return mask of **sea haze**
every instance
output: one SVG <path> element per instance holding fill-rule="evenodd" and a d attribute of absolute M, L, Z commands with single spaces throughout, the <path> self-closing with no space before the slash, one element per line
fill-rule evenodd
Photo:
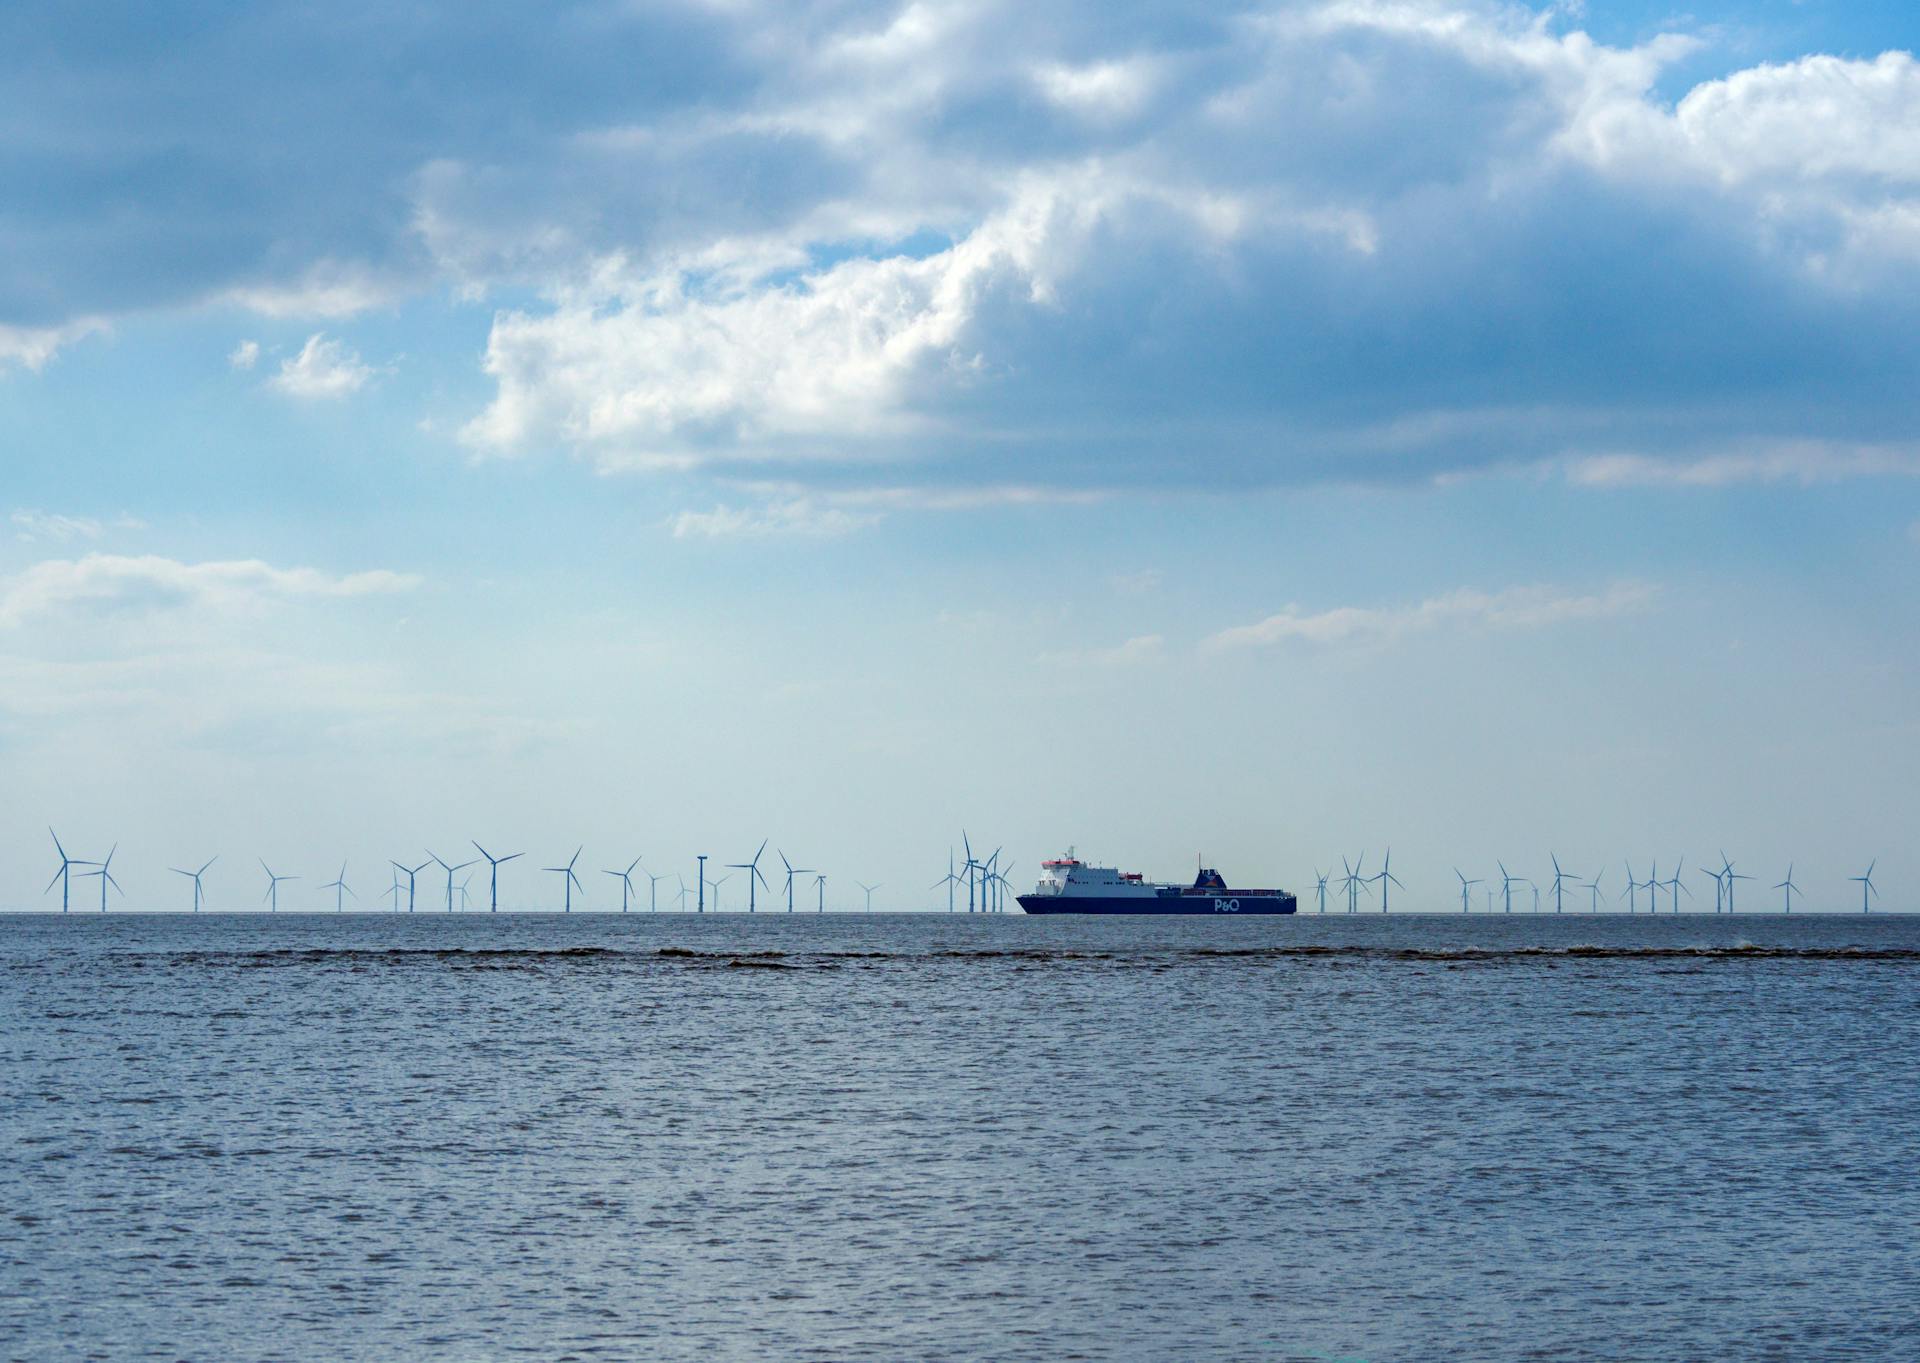
<path fill-rule="evenodd" d="M 1886 1359 L 1910 1355 L 1920 1334 L 1914 1120 L 1920 1097 L 1920 922 L 1894 918 L 1346 918 L 1090 921 L 958 916 L 418 916 L 0 917 L 0 1356 L 24 1359 L 1330 1359 Z"/>

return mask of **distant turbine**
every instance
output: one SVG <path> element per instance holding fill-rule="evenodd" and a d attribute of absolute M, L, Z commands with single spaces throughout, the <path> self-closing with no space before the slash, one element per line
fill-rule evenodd
<path fill-rule="evenodd" d="M 269 878 L 268 892 L 263 898 L 263 902 L 269 903 L 271 912 L 277 912 L 277 888 L 279 883 L 300 878 L 292 875 L 276 875 L 263 859 L 259 861 Z"/>
<path fill-rule="evenodd" d="M 562 874 L 564 878 L 565 894 L 563 912 L 571 913 L 571 895 L 573 888 L 580 883 L 574 869 L 583 848 L 581 844 L 565 866 L 541 868 L 545 871 Z"/>
<path fill-rule="evenodd" d="M 408 913 L 415 912 L 416 897 L 416 881 L 418 873 L 432 863 L 432 859 L 415 867 L 409 867 L 396 861 L 389 861 L 395 870 L 407 876 Z"/>
<path fill-rule="evenodd" d="M 431 861 L 439 864 L 446 873 L 446 887 L 445 898 L 446 910 L 450 913 L 454 911 L 453 893 L 454 889 L 453 877 L 456 872 L 474 864 L 474 859 L 450 865 L 429 849 L 429 856 Z"/>
<path fill-rule="evenodd" d="M 1364 867 L 1364 852 L 1361 852 L 1358 864 L 1348 864 L 1343 856 L 1343 863 L 1346 867 L 1346 874 L 1341 884 L 1347 895 L 1349 914 L 1357 913 L 1357 899 L 1360 889 L 1367 888 L 1368 880 L 1360 874 Z"/>
<path fill-rule="evenodd" d="M 865 912 L 871 913 L 871 896 L 875 889 L 880 888 L 879 884 L 869 886 L 864 883 L 855 881 L 855 883 L 865 892 L 866 900 Z"/>
<path fill-rule="evenodd" d="M 1630 915 L 1636 911 L 1636 903 L 1635 894 L 1639 885 L 1632 874 L 1630 862 L 1623 862 L 1627 879 L 1627 888 L 1623 895 L 1628 901 Z"/>
<path fill-rule="evenodd" d="M 49 833 L 55 843 L 61 864 L 59 869 L 50 881 L 43 894 L 50 892 L 56 882 L 62 887 L 62 912 L 67 913 L 70 908 L 70 890 L 71 868 L 75 866 L 92 866 L 98 863 L 70 858 L 65 852 L 56 834 L 49 826 Z"/>
<path fill-rule="evenodd" d="M 203 894 L 201 879 L 205 872 L 218 859 L 217 855 L 210 859 L 197 871 L 190 871 L 177 868 L 169 868 L 176 873 L 187 877 L 193 882 L 193 912 L 199 912 L 202 906 Z"/>
<path fill-rule="evenodd" d="M 322 888 L 334 888 L 336 892 L 336 912 L 343 912 L 343 895 L 353 895 L 357 901 L 357 897 L 344 880 L 344 874 L 348 863 L 344 860 L 336 881 L 325 884 Z"/>
<path fill-rule="evenodd" d="M 1600 882 L 1604 875 L 1604 869 L 1590 881 L 1584 883 L 1582 887 L 1589 889 L 1591 898 L 1590 907 L 1590 912 L 1597 915 L 1599 911 L 1598 907 L 1600 895 Z"/>
<path fill-rule="evenodd" d="M 683 875 L 676 873 L 676 879 L 678 883 L 677 902 L 679 911 L 684 912 L 686 899 L 690 893 L 685 884 Z"/>
<path fill-rule="evenodd" d="M 730 871 L 729 874 L 708 882 L 714 896 L 714 908 L 716 913 L 722 912 L 722 900 L 720 890 L 725 881 L 731 878 Z"/>
<path fill-rule="evenodd" d="M 665 873 L 658 874 L 643 872 L 650 880 L 649 911 L 657 913 L 657 884 L 667 877 Z"/>
<path fill-rule="evenodd" d="M 1739 879 L 1752 879 L 1752 876 L 1736 873 L 1733 866 L 1722 851 L 1723 868 L 1720 873 L 1725 880 L 1726 890 L 1726 911 L 1730 914 L 1735 913 L 1734 900 L 1734 882 Z"/>
<path fill-rule="evenodd" d="M 764 839 L 753 859 L 747 863 L 729 864 L 730 869 L 741 869 L 749 871 L 748 881 L 749 891 L 749 913 L 757 912 L 755 894 L 756 882 L 762 885 L 766 884 L 764 876 L 759 872 L 757 864 L 764 853 L 768 840 Z"/>
<path fill-rule="evenodd" d="M 1511 914 L 1511 886 L 1515 883 L 1532 884 L 1523 878 L 1513 877 L 1504 866 L 1503 862 L 1496 861 L 1501 873 L 1505 914 Z"/>
<path fill-rule="evenodd" d="M 1785 879 L 1773 887 L 1784 891 L 1785 909 L 1786 914 L 1791 914 L 1792 896 L 1799 890 L 1793 879 L 1793 864 L 1790 863 Z"/>
<path fill-rule="evenodd" d="M 949 866 L 946 875 L 929 888 L 937 890 L 943 886 L 947 888 L 949 902 L 948 909 L 949 914 L 955 912 L 955 889 L 961 882 L 954 869 L 953 850 L 950 845 L 949 852 Z M 789 868 L 788 892 L 789 908 L 790 913 L 792 906 L 792 878 L 797 872 Z"/>
<path fill-rule="evenodd" d="M 602 873 L 619 878 L 622 884 L 621 913 L 628 913 L 628 902 L 632 887 L 631 877 L 634 869 L 639 864 L 640 858 L 636 857 L 625 870 L 606 870 Z"/>
<path fill-rule="evenodd" d="M 490 865 L 490 912 L 497 912 L 497 879 L 499 866 L 525 854 L 518 852 L 499 857 L 495 857 L 475 841 L 472 843 Z"/>
<path fill-rule="evenodd" d="M 1318 899 L 1318 912 L 1324 916 L 1326 909 L 1327 883 L 1330 875 L 1320 873 L 1316 866 L 1315 870 L 1316 882 L 1316 891 Z"/>
<path fill-rule="evenodd" d="M 1873 869 L 1877 866 L 1877 857 L 1870 864 L 1863 876 L 1847 878 L 1853 882 L 1861 883 L 1863 888 L 1863 914 L 1870 912 L 1870 897 L 1878 894 L 1877 888 L 1873 883 L 1871 878 Z"/>
<path fill-rule="evenodd" d="M 398 912 L 398 901 L 400 890 L 398 863 L 390 863 L 392 880 L 389 891 L 384 893 L 381 897 L 391 898 L 392 903 L 391 912 Z"/>
<path fill-rule="evenodd" d="M 704 869 L 705 863 L 708 858 L 708 854 L 697 854 L 698 869 L 697 874 L 697 912 L 704 913 L 706 880 Z"/>
<path fill-rule="evenodd" d="M 117 849 L 117 844 L 110 851 L 104 862 L 98 864 L 97 869 L 83 873 L 84 876 L 99 877 L 101 882 L 100 912 L 107 913 L 107 893 L 109 885 L 115 890 L 120 891 L 124 898 L 124 891 L 110 871 L 111 862 Z"/>
<path fill-rule="evenodd" d="M 1551 891 L 1554 899 L 1556 915 L 1563 912 L 1563 882 L 1567 880 L 1577 881 L 1577 876 L 1564 872 L 1557 860 L 1557 855 L 1549 853 L 1554 867 L 1554 874 Z"/>
<path fill-rule="evenodd" d="M 1470 912 L 1470 905 L 1469 896 L 1471 887 L 1483 883 L 1478 879 L 1467 879 L 1456 866 L 1455 871 L 1456 877 L 1461 881 L 1461 895 L 1462 911 L 1464 915 Z"/>
<path fill-rule="evenodd" d="M 457 888 L 460 894 L 460 906 L 463 912 L 471 907 L 471 900 L 469 892 L 469 887 L 473 873 L 469 872 L 467 876 L 462 879 Z"/>
<path fill-rule="evenodd" d="M 1673 875 L 1664 884 L 1669 888 L 1672 899 L 1672 912 L 1677 915 L 1680 911 L 1678 901 L 1680 893 L 1685 892 L 1689 898 L 1693 897 L 1691 891 L 1681 882 L 1681 875 L 1684 864 L 1684 856 L 1676 866 Z"/>
<path fill-rule="evenodd" d="M 818 895 L 817 913 L 824 913 L 824 886 L 827 878 L 824 874 L 816 873 L 816 883 Z"/>
<path fill-rule="evenodd" d="M 1380 883 L 1382 895 L 1382 913 L 1388 913 L 1388 885 L 1398 885 L 1404 890 L 1404 885 L 1393 876 L 1390 870 L 1391 851 L 1389 846 L 1384 859 L 1382 871 L 1368 880 Z"/>
<path fill-rule="evenodd" d="M 1702 867 L 1697 869 L 1698 874 L 1707 875 L 1714 881 L 1716 893 L 1715 914 L 1722 913 L 1724 904 L 1726 888 L 1723 878 L 1723 872 Z"/>

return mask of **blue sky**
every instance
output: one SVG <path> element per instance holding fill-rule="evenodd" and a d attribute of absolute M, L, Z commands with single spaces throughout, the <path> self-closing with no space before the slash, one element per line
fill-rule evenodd
<path fill-rule="evenodd" d="M 0 903 L 39 903 L 48 821 L 84 856 L 120 840 L 132 902 L 181 898 L 165 868 L 221 852 L 216 902 L 258 900 L 256 855 L 304 875 L 295 903 L 349 857 L 364 894 L 388 857 L 481 841 L 689 875 L 695 851 L 735 861 L 768 835 L 850 904 L 854 879 L 887 884 L 876 902 L 918 908 L 962 825 L 1032 870 L 1066 843 L 1153 874 L 1179 875 L 1202 850 L 1233 879 L 1310 887 L 1314 866 L 1390 843 L 1414 903 L 1451 903 L 1452 867 L 1540 876 L 1551 848 L 1578 871 L 1725 851 L 1770 886 L 1792 860 L 1813 907 L 1844 907 L 1868 858 L 1898 905 L 1911 878 L 1919 499 L 1920 78 L 1910 9 L 1889 4 L 1528 5 L 1352 0 L 1258 6 L 618 3 L 559 5 L 10 7 L 0 21 L 0 732 Z M 516 862 L 502 900 L 541 903 L 555 888 Z"/>

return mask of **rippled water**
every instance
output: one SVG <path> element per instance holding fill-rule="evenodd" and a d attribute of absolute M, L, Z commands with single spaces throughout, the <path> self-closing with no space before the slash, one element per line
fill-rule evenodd
<path fill-rule="evenodd" d="M 1895 919 L 1360 918 L 1107 920 L 891 916 L 0 917 L 0 1353 L 19 1359 L 1610 1359 L 1907 1359 L 1919 1357 L 1920 921 Z"/>

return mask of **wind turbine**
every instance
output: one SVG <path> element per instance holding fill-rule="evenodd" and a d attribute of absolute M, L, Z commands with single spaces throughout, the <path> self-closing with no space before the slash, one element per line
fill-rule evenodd
<path fill-rule="evenodd" d="M 1670 890 L 1672 901 L 1672 912 L 1677 915 L 1680 911 L 1678 903 L 1679 895 L 1684 891 L 1689 898 L 1693 898 L 1691 890 L 1682 883 L 1681 874 L 1684 863 L 1684 856 L 1676 866 L 1673 875 L 1668 881 L 1664 882 Z"/>
<path fill-rule="evenodd" d="M 1863 914 L 1870 912 L 1870 897 L 1878 893 L 1877 887 L 1873 883 L 1871 878 L 1873 869 L 1877 866 L 1877 857 L 1870 864 L 1863 876 L 1847 878 L 1851 881 L 1861 883 L 1863 888 Z"/>
<path fill-rule="evenodd" d="M 262 858 L 259 862 L 269 877 L 268 893 L 262 899 L 270 904 L 270 911 L 277 912 L 277 888 L 279 883 L 300 878 L 292 875 L 276 875 Z"/>
<path fill-rule="evenodd" d="M 499 866 L 525 854 L 519 852 L 496 858 L 474 840 L 472 843 L 490 865 L 490 912 L 497 912 L 497 878 Z"/>
<path fill-rule="evenodd" d="M 619 878 L 622 883 L 621 913 L 628 913 L 628 903 L 630 894 L 632 890 L 631 877 L 634 868 L 639 864 L 640 858 L 636 857 L 624 871 L 618 870 L 606 870 L 602 873 Z"/>
<path fill-rule="evenodd" d="M 1657 862 L 1650 863 L 1649 878 L 1643 883 L 1642 887 L 1647 889 L 1649 894 L 1649 914 L 1657 914 L 1657 889 L 1661 883 L 1657 876 Z"/>
<path fill-rule="evenodd" d="M 416 892 L 416 880 L 418 872 L 425 869 L 428 865 L 432 864 L 431 860 L 416 867 L 409 867 L 396 861 L 389 862 L 397 872 L 406 874 L 408 878 L 407 887 L 407 894 L 409 906 L 408 913 L 415 912 Z"/>
<path fill-rule="evenodd" d="M 1627 898 L 1629 905 L 1629 915 L 1633 914 L 1636 910 L 1636 900 L 1635 895 L 1639 884 L 1634 878 L 1631 869 L 1630 861 L 1623 863 L 1627 880 L 1627 888 L 1624 892 L 1623 897 Z"/>
<path fill-rule="evenodd" d="M 947 888 L 949 903 L 948 910 L 950 914 L 955 912 L 955 889 L 961 882 L 954 870 L 953 849 L 949 847 L 949 867 L 945 876 L 933 884 L 930 889 L 937 890 L 943 886 Z M 792 900 L 792 876 L 797 873 L 789 867 L 788 895 L 790 912 Z"/>
<path fill-rule="evenodd" d="M 1483 882 L 1478 879 L 1467 879 L 1456 866 L 1455 870 L 1456 876 L 1461 881 L 1461 894 L 1462 911 L 1465 915 L 1470 912 L 1470 888 Z"/>
<path fill-rule="evenodd" d="M 1316 880 L 1316 891 L 1318 898 L 1318 912 L 1324 916 L 1326 909 L 1326 900 L 1328 875 L 1320 873 L 1316 866 L 1315 870 Z"/>
<path fill-rule="evenodd" d="M 1734 882 L 1739 879 L 1752 879 L 1753 877 L 1735 872 L 1733 865 L 1726 857 L 1723 850 L 1722 854 L 1723 866 L 1721 873 L 1725 880 L 1726 886 L 1726 898 L 1727 912 L 1731 914 L 1735 912 L 1734 901 Z"/>
<path fill-rule="evenodd" d="M 199 912 L 202 906 L 203 894 L 201 879 L 205 872 L 218 859 L 217 855 L 196 871 L 189 871 L 178 868 L 170 868 L 176 873 L 190 878 L 193 884 L 193 912 Z"/>
<path fill-rule="evenodd" d="M 1010 863 L 1005 871 L 996 872 L 996 912 L 1005 913 L 1005 900 L 1008 895 L 1013 895 L 1017 901 L 1018 893 L 1011 883 L 1010 875 L 1017 863 Z"/>
<path fill-rule="evenodd" d="M 730 873 L 709 882 L 714 894 L 714 905 L 716 913 L 722 912 L 722 901 L 720 891 L 722 886 L 726 880 L 731 878 L 731 874 Z"/>
<path fill-rule="evenodd" d="M 1583 887 L 1590 889 L 1590 912 L 1597 915 L 1599 911 L 1598 906 L 1600 894 L 1600 882 L 1604 875 L 1604 868 L 1590 881 L 1584 883 Z"/>
<path fill-rule="evenodd" d="M 61 863 L 60 867 L 42 894 L 50 892 L 56 882 L 62 887 L 62 912 L 67 913 L 70 908 L 70 890 L 71 868 L 75 866 L 91 866 L 97 864 L 89 861 L 70 858 L 66 853 L 57 836 L 49 825 L 49 833 L 55 843 Z"/>
<path fill-rule="evenodd" d="M 824 913 L 824 887 L 827 877 L 820 873 L 815 873 L 818 896 L 817 913 Z"/>
<path fill-rule="evenodd" d="M 429 850 L 430 861 L 440 865 L 446 873 L 446 889 L 445 898 L 446 908 L 449 913 L 454 912 L 453 892 L 454 888 L 453 879 L 454 873 L 474 864 L 475 859 L 456 864 L 450 865 Z"/>
<path fill-rule="evenodd" d="M 1382 893 L 1382 913 L 1388 913 L 1388 904 L 1389 884 L 1398 885 L 1404 890 L 1404 885 L 1391 874 L 1390 867 L 1391 851 L 1389 846 L 1384 859 L 1382 871 L 1368 880 L 1380 882 Z"/>
<path fill-rule="evenodd" d="M 336 892 L 336 913 L 343 911 L 343 895 L 354 895 L 357 901 L 357 897 L 344 880 L 344 874 L 348 864 L 344 860 L 336 881 L 325 884 L 322 888 L 334 888 Z"/>
<path fill-rule="evenodd" d="M 1784 880 L 1773 887 L 1784 890 L 1785 912 L 1790 915 L 1793 894 L 1799 890 L 1793 879 L 1793 864 L 1790 863 L 1788 871 Z"/>
<path fill-rule="evenodd" d="M 1702 867 L 1697 869 L 1698 874 L 1708 875 L 1715 883 L 1716 894 L 1715 913 L 1721 913 L 1723 909 L 1726 888 L 1723 878 L 1723 872 Z"/>
<path fill-rule="evenodd" d="M 966 881 L 968 893 L 968 913 L 975 913 L 975 872 L 978 864 L 971 851 L 968 834 L 963 828 L 963 849 L 965 854 L 963 868 L 966 874 Z"/>
<path fill-rule="evenodd" d="M 1504 866 L 1503 862 L 1496 861 L 1501 873 L 1505 913 L 1511 914 L 1511 886 L 1515 883 L 1532 884 L 1523 878 L 1513 877 Z"/>
<path fill-rule="evenodd" d="M 83 875 L 99 877 L 101 882 L 101 893 L 100 912 L 107 913 L 107 892 L 109 884 L 124 895 L 124 890 L 110 872 L 111 861 L 117 849 L 117 843 L 110 851 L 104 862 L 98 864 L 97 869 L 83 873 Z"/>
<path fill-rule="evenodd" d="M 382 896 L 390 898 L 392 902 L 391 912 L 398 912 L 398 899 L 400 891 L 399 876 L 399 864 L 390 862 L 392 881 L 389 891 Z"/>
<path fill-rule="evenodd" d="M 471 907 L 469 888 L 473 873 L 469 873 L 458 885 L 460 896 L 460 906 L 463 912 Z"/>
<path fill-rule="evenodd" d="M 704 913 L 705 891 L 707 882 L 704 872 L 705 861 L 709 859 L 707 854 L 695 854 L 698 864 L 696 889 L 697 893 L 697 912 Z"/>
<path fill-rule="evenodd" d="M 571 891 L 579 882 L 574 867 L 583 848 L 581 844 L 565 866 L 543 868 L 545 871 L 562 874 L 564 878 L 565 896 L 563 912 L 571 913 Z"/>
<path fill-rule="evenodd" d="M 761 885 L 766 885 L 765 877 L 758 870 L 757 864 L 764 852 L 768 840 L 764 838 L 754 858 L 747 863 L 728 864 L 730 869 L 743 869 L 749 871 L 748 883 L 749 887 L 749 913 L 756 913 L 756 881 Z"/>
<path fill-rule="evenodd" d="M 650 872 L 641 872 L 649 878 L 649 911 L 657 913 L 657 885 L 659 881 L 666 878 L 666 873 L 655 874 Z"/>
<path fill-rule="evenodd" d="M 869 886 L 864 883 L 856 881 L 855 883 L 865 892 L 866 900 L 865 911 L 871 913 L 871 898 L 873 891 L 881 886 L 877 884 Z"/>
<path fill-rule="evenodd" d="M 1364 866 L 1364 851 L 1357 866 L 1346 862 L 1343 856 L 1343 864 L 1347 868 L 1341 886 L 1347 894 L 1350 914 L 1357 913 L 1357 898 L 1359 891 L 1367 886 L 1367 879 L 1361 876 L 1360 872 Z"/>
<path fill-rule="evenodd" d="M 689 893 L 684 881 L 684 876 L 676 872 L 676 879 L 678 883 L 678 891 L 677 902 L 679 911 L 684 912 L 686 899 Z"/>
<path fill-rule="evenodd" d="M 1561 914 L 1563 910 L 1563 881 L 1570 880 L 1577 881 L 1577 877 L 1563 871 L 1557 860 L 1557 855 L 1550 853 L 1550 859 L 1554 867 L 1554 874 L 1551 891 L 1554 899 L 1556 914 Z"/>

